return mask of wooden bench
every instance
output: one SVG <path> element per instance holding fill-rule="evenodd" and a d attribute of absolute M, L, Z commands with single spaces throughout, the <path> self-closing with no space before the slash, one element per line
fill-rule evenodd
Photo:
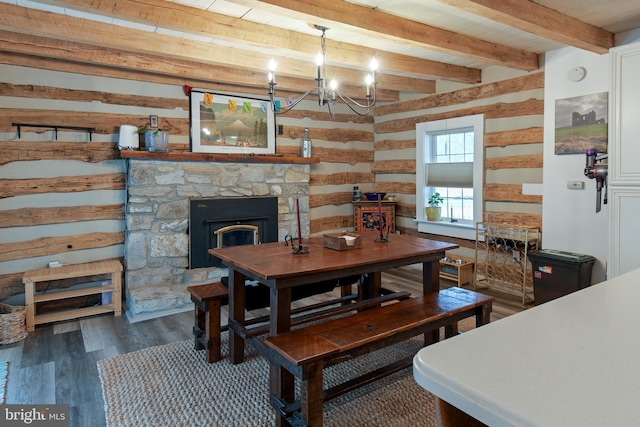
<path fill-rule="evenodd" d="M 300 402 L 293 402 L 294 390 L 280 390 L 286 396 L 271 396 L 272 405 L 279 411 L 280 416 L 292 425 L 320 427 L 323 423 L 323 403 L 360 386 L 411 366 L 413 357 L 406 358 L 324 391 L 323 385 L 323 368 L 349 359 L 444 327 L 447 339 L 455 333 L 457 322 L 465 318 L 476 316 L 476 327 L 488 323 L 494 297 L 458 288 L 451 288 L 431 295 L 409 299 L 359 312 L 350 316 L 339 318 L 269 337 L 265 341 L 270 361 L 287 370 L 300 379 Z"/>
<path fill-rule="evenodd" d="M 228 287 L 221 282 L 216 282 L 209 284 L 197 285 L 186 287 L 191 295 L 191 299 L 195 305 L 195 320 L 193 329 L 194 339 L 195 350 L 206 349 L 206 358 L 209 363 L 221 360 L 221 314 L 220 316 L 221 306 L 227 304 L 228 298 Z"/>
<path fill-rule="evenodd" d="M 194 305 L 194 323 L 193 330 L 195 350 L 205 349 L 207 362 L 212 363 L 221 360 L 221 331 L 227 327 L 221 327 L 221 306 L 227 305 L 229 296 L 228 285 L 222 282 L 217 282 L 208 284 L 195 285 L 187 287 Z M 354 298 L 350 291 L 356 276 L 337 280 L 336 285 L 341 287 L 341 298 L 334 301 L 316 304 L 296 310 L 292 310 L 292 314 L 307 311 L 314 310 L 339 302 L 344 305 L 349 304 Z M 248 302 L 249 309 L 268 307 L 269 301 L 269 289 L 265 287 L 262 291 L 256 290 Z M 263 316 L 247 322 L 247 324 L 263 323 L 269 320 L 269 316 Z M 301 293 L 297 298 L 302 299 L 313 292 L 303 289 Z M 268 328 L 256 329 L 256 335 L 267 333 Z M 314 316 L 308 318 L 300 318 L 297 322 L 313 320 Z M 320 291 L 329 291 L 328 287 L 321 287 Z"/>
<path fill-rule="evenodd" d="M 26 271 L 23 276 L 23 282 L 25 286 L 26 316 L 26 327 L 29 332 L 34 331 L 36 325 L 58 321 L 74 319 L 93 315 L 113 312 L 115 316 L 120 316 L 122 311 L 122 275 L 123 267 L 119 260 L 104 260 L 94 262 L 64 265 L 60 267 L 50 268 L 43 268 Z M 43 314 L 36 314 L 36 307 L 38 303 L 46 302 L 106 293 L 112 292 L 111 303 L 97 306 L 70 309 Z M 60 290 L 40 293 L 36 293 L 36 283 L 93 276 L 110 275 L 111 283 L 107 285 L 101 285 Z"/>

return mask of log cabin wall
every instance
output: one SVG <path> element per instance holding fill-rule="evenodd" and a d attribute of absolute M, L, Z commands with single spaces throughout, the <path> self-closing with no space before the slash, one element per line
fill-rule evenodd
<path fill-rule="evenodd" d="M 485 118 L 485 133 L 484 220 L 542 227 L 542 196 L 523 194 L 522 188 L 524 183 L 541 184 L 543 161 L 543 115 L 544 73 L 540 72 L 508 77 L 501 76 L 499 70 L 493 70 L 498 74 L 492 77 L 490 69 L 483 72 L 484 82 L 495 77 L 495 81 L 461 88 L 445 89 L 438 88 L 438 93 L 424 97 L 375 108 L 375 157 L 373 168 L 375 179 L 375 190 L 397 195 L 396 219 L 398 229 L 407 233 L 417 233 L 416 216 L 416 182 L 415 178 L 416 140 L 415 127 L 417 123 L 483 113 Z M 453 239 L 460 245 L 472 247 L 472 242 Z"/>
<path fill-rule="evenodd" d="M 75 263 L 114 258 L 122 260 L 126 228 L 124 223 L 126 168 L 117 148 L 118 132 L 121 124 L 148 125 L 150 115 L 158 115 L 159 126 L 170 133 L 170 150 L 189 150 L 189 98 L 184 94 L 183 85 L 196 83 L 156 75 L 130 76 L 104 68 L 86 68 L 81 65 L 43 61 L 50 70 L 40 69 L 32 61 L 26 66 L 0 65 L 0 299 L 23 292 L 22 275 L 25 270 L 45 267 L 49 261 Z M 372 171 L 374 145 L 373 118 L 356 116 L 339 108 L 333 119 L 326 111 L 309 100 L 288 114 L 277 116 L 276 123 L 284 128 L 282 134 L 277 136 L 277 153 L 296 154 L 300 152 L 299 141 L 308 126 L 313 141 L 314 157 L 320 157 L 321 163 L 311 165 L 310 196 L 310 232 L 314 234 L 353 226 L 351 199 L 353 185 L 360 185 L 364 192 L 374 189 L 374 175 Z M 23 127 L 19 138 L 14 123 L 45 124 L 96 128 L 90 139 L 87 132 L 59 129 L 56 141 L 53 130 Z M 264 94 L 237 88 L 238 93 L 260 96 Z M 233 91 L 233 87 L 213 88 L 213 84 L 202 89 Z"/>
<path fill-rule="evenodd" d="M 108 69 L 74 70 L 74 66 L 60 65 L 60 69 L 42 70 L 33 66 L 0 65 L 0 147 L 2 196 L 0 200 L 0 299 L 24 291 L 21 279 L 24 271 L 45 266 L 52 260 L 71 263 L 123 257 L 125 165 L 116 147 L 120 124 L 148 124 L 149 115 L 159 115 L 159 126 L 171 133 L 170 149 L 189 150 L 189 105 L 182 86 L 193 82 L 151 75 L 145 77 L 110 74 Z M 522 183 L 542 183 L 542 121 L 543 73 L 534 73 L 466 87 L 442 88 L 434 95 L 375 107 L 375 126 L 372 117 L 360 117 L 339 109 L 334 119 L 312 101 L 304 102 L 292 112 L 276 117 L 277 125 L 282 125 L 282 134 L 277 136 L 277 153 L 297 154 L 304 128 L 309 126 L 315 155 L 321 163 L 311 165 L 309 228 L 312 235 L 353 227 L 352 186 L 359 185 L 362 191 L 382 191 L 398 196 L 397 227 L 403 232 L 415 233 L 415 123 L 482 112 L 486 117 L 485 158 L 485 220 L 541 226 L 541 196 L 522 195 Z M 90 127 L 95 128 L 90 141 L 87 132 L 60 130 L 56 141 L 52 130 L 23 128 L 18 140 L 15 122 Z M 251 91 L 242 88 L 240 93 L 252 95 Z"/>

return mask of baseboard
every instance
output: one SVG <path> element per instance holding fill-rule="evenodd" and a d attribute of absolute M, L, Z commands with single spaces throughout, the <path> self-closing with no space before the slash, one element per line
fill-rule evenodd
<path fill-rule="evenodd" d="M 194 306 L 192 302 L 191 304 L 185 306 L 180 308 L 159 311 L 155 312 L 145 313 L 134 315 L 128 310 L 126 310 L 126 316 L 130 323 L 134 323 L 166 316 L 194 310 Z"/>

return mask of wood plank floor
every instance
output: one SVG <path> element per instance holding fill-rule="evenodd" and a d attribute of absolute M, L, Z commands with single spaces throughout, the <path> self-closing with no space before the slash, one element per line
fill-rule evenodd
<path fill-rule="evenodd" d="M 70 425 L 81 427 L 89 426 L 96 427 L 105 425 L 103 400 L 97 366 L 98 360 L 150 347 L 192 338 L 193 315 L 192 311 L 130 324 L 125 316 L 104 315 L 79 320 L 39 326 L 24 340 L 13 344 L 0 346 L 0 360 L 9 361 L 8 389 L 6 403 L 35 404 L 49 404 L 58 403 L 70 405 Z M 421 268 L 417 265 L 392 270 L 383 274 L 383 286 L 390 289 L 410 291 L 413 295 L 421 293 Z M 490 290 L 480 290 L 497 298 L 490 321 L 495 321 L 523 310 L 519 297 Z M 441 287 L 450 287 L 452 283 L 442 280 Z M 319 302 L 323 297 L 314 297 L 312 302 Z M 250 314 L 261 315 L 265 312 L 257 311 Z"/>

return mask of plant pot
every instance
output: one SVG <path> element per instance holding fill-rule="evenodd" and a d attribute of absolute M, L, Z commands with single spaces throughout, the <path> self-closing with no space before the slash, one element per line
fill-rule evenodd
<path fill-rule="evenodd" d="M 167 132 L 150 130 L 145 130 L 145 145 L 149 152 L 168 152 L 168 139 L 169 135 Z"/>
<path fill-rule="evenodd" d="M 440 221 L 441 219 L 441 207 L 437 206 L 439 207 L 427 207 L 426 209 L 426 213 L 428 221 Z"/>

